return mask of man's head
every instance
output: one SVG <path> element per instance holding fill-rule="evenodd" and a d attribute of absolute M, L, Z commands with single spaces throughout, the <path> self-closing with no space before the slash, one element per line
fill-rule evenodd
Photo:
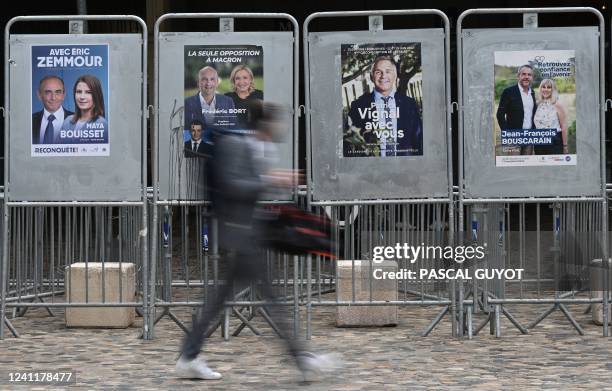
<path fill-rule="evenodd" d="M 524 89 L 528 89 L 530 87 L 533 80 L 533 69 L 531 65 L 526 64 L 519 67 L 517 74 L 518 81 L 520 86 Z"/>
<path fill-rule="evenodd" d="M 198 142 L 201 138 L 202 131 L 203 127 L 203 123 L 199 120 L 196 119 L 191 121 L 190 126 L 191 139 L 196 142 Z"/>
<path fill-rule="evenodd" d="M 200 70 L 198 75 L 199 79 L 198 85 L 203 97 L 213 97 L 216 91 L 219 82 L 218 78 L 218 74 L 216 70 L 210 66 L 206 66 Z"/>
<path fill-rule="evenodd" d="M 389 56 L 378 56 L 372 65 L 370 77 L 375 86 L 375 89 L 384 96 L 388 96 L 393 92 L 397 78 L 397 67 L 395 61 Z"/>
<path fill-rule="evenodd" d="M 39 87 L 37 93 L 39 99 L 43 104 L 46 110 L 51 113 L 55 112 L 62 106 L 65 96 L 65 89 L 63 81 L 59 76 L 49 75 L 42 78 L 39 83 Z"/>

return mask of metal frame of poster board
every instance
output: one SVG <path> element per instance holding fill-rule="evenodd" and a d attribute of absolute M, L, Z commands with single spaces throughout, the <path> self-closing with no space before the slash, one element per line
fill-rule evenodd
<path fill-rule="evenodd" d="M 600 217 L 598 224 L 601 230 L 600 242 L 602 259 L 608 259 L 608 215 L 606 190 L 605 141 L 605 93 L 604 89 L 605 71 L 605 23 L 602 15 L 597 9 L 586 7 L 558 7 L 552 8 L 472 9 L 464 11 L 459 17 L 457 23 L 457 48 L 458 58 L 457 75 L 459 126 L 458 130 L 459 194 L 458 226 L 461 234 L 465 227 L 464 218 L 465 207 L 472 208 L 472 230 L 489 225 L 487 217 L 488 213 L 506 205 L 519 204 L 523 209 L 526 204 L 537 204 L 539 221 L 540 203 L 553 203 L 554 244 L 558 247 L 561 211 L 565 208 L 591 204 L 600 208 L 593 216 Z M 463 70 L 465 66 L 463 48 L 464 33 L 463 28 L 464 19 L 470 15 L 505 14 L 523 14 L 523 28 L 529 31 L 537 31 L 537 14 L 586 13 L 593 14 L 600 23 L 593 26 L 599 28 L 599 73 L 598 83 L 599 89 L 598 100 L 599 116 L 600 182 L 601 196 L 553 197 L 549 196 L 469 198 L 465 195 L 464 182 L 465 177 L 464 164 L 464 85 Z M 557 292 L 554 298 L 516 299 L 483 296 L 484 305 L 492 308 L 489 319 L 479 326 L 477 331 L 489 321 L 492 333 L 499 337 L 501 333 L 501 314 L 505 315 L 522 333 L 528 333 L 528 328 L 533 327 L 557 309 L 561 310 L 575 329 L 581 334 L 583 332 L 564 306 L 565 303 L 603 303 L 603 335 L 608 336 L 609 301 L 601 298 L 575 299 L 565 297 Z M 525 329 L 503 306 L 510 304 L 552 304 L 551 308 L 542 314 Z M 461 315 L 467 305 L 466 314 L 468 318 L 468 337 L 472 336 L 471 314 L 477 306 L 473 301 L 459 299 L 458 305 Z M 606 261 L 602 275 L 603 297 L 608 297 L 608 264 Z M 460 284 L 460 297 L 463 298 L 463 284 Z M 558 262 L 558 252 L 556 252 L 554 263 Z M 538 225 L 538 244 L 540 230 Z"/>
<path fill-rule="evenodd" d="M 422 10 L 393 10 L 371 11 L 327 12 L 314 13 L 307 18 L 303 27 L 304 69 L 308 82 L 305 89 L 306 121 L 306 149 L 307 199 L 313 205 L 333 205 L 424 202 L 429 203 L 448 203 L 452 195 L 452 171 L 450 65 L 450 22 L 443 12 L 433 9 Z M 377 189 L 382 187 L 392 194 L 385 196 L 383 191 L 368 191 L 373 196 L 351 195 L 361 186 L 372 184 L 384 164 L 379 156 L 361 157 L 362 161 L 352 161 L 354 168 L 360 172 L 366 172 L 373 177 L 361 177 L 351 183 L 349 175 L 351 164 L 343 162 L 341 173 L 333 166 L 328 175 L 331 179 L 317 182 L 317 177 L 321 177 L 315 170 L 316 155 L 313 149 L 319 147 L 312 142 L 316 131 L 312 128 L 321 124 L 313 124 L 313 120 L 321 116 L 321 122 L 326 122 L 325 116 L 331 113 L 320 113 L 322 106 L 330 107 L 332 102 L 314 103 L 315 92 L 324 89 L 312 84 L 317 78 L 316 65 L 312 59 L 321 55 L 313 44 L 325 39 L 325 54 L 329 54 L 327 48 L 337 44 L 338 39 L 346 39 L 347 43 L 361 42 L 371 45 L 377 38 L 389 45 L 390 36 L 397 30 L 384 30 L 382 20 L 383 16 L 418 16 L 421 15 L 439 16 L 444 26 L 439 32 L 439 38 L 432 29 L 406 29 L 397 32 L 397 38 L 392 38 L 396 44 L 403 43 L 396 41 L 411 40 L 401 32 L 414 34 L 413 41 L 429 47 L 424 56 L 432 67 L 443 62 L 439 68 L 445 79 L 433 87 L 428 87 L 427 82 L 431 84 L 440 79 L 429 76 L 423 83 L 424 94 L 444 90 L 443 94 L 423 98 L 429 112 L 424 114 L 423 127 L 429 127 L 433 130 L 424 129 L 423 133 L 441 132 L 423 136 L 423 150 L 428 146 L 428 141 L 439 141 L 439 154 L 434 156 L 434 160 L 441 155 L 446 162 L 435 167 L 435 172 L 426 171 L 428 166 L 427 153 L 423 152 L 419 157 L 407 156 L 399 158 L 406 160 L 407 168 L 419 166 L 420 168 L 405 174 L 401 181 L 388 181 L 392 184 L 387 186 L 383 175 L 380 186 L 371 186 Z M 372 18 L 381 18 L 379 24 L 369 30 L 348 32 L 338 31 L 329 32 L 321 31 L 313 32 L 309 31 L 310 23 L 319 18 L 341 18 L 365 16 Z M 387 166 L 394 169 L 387 174 L 400 176 L 405 169 L 399 159 L 391 158 Z M 428 175 L 435 176 L 441 170 L 446 170 L 445 184 L 424 180 Z M 441 104 L 446 112 L 444 117 L 432 113 L 435 109 L 439 109 Z M 319 84 L 334 85 L 337 81 L 326 79 Z M 330 140 L 319 138 L 329 150 Z M 337 191 L 330 188 L 330 182 L 336 182 Z M 345 183 L 344 189 L 339 183 L 344 177 Z M 443 118 L 439 123 L 433 121 L 439 116 Z M 321 166 L 330 164 L 326 160 Z M 421 190 L 421 182 L 426 183 Z M 324 134 L 328 128 L 319 132 Z M 318 190 L 326 185 L 325 190 Z M 315 50 L 318 56 L 314 56 Z"/>
<path fill-rule="evenodd" d="M 6 307 L 25 308 L 38 307 L 45 308 L 51 313 L 50 308 L 95 307 L 127 307 L 142 308 L 142 314 L 145 320 L 143 327 L 143 338 L 150 339 L 147 327 L 150 305 L 146 289 L 148 278 L 147 193 L 146 181 L 147 175 L 147 83 L 147 30 L 146 23 L 137 16 L 127 15 L 53 15 L 49 16 L 20 16 L 12 18 L 5 26 L 5 87 L 4 91 L 5 111 L 4 121 L 5 129 L 5 160 L 4 173 L 6 180 L 3 206 L 2 255 L 2 267 L 0 271 L 1 296 L 2 302 L 0 308 L 0 339 L 2 339 L 5 323 L 16 337 L 16 330 L 11 326 L 6 317 Z M 11 146 L 9 146 L 11 113 L 10 101 L 11 91 L 9 80 L 11 59 L 11 27 L 16 23 L 62 22 L 113 21 L 132 21 L 140 26 L 141 46 L 141 69 L 138 77 L 141 86 L 139 90 L 140 109 L 138 114 L 141 118 L 140 131 L 140 176 L 141 181 L 138 187 L 140 194 L 140 201 L 102 200 L 80 200 L 76 199 L 47 201 L 11 201 L 10 194 L 9 169 Z M 129 254 L 142 262 L 142 300 L 124 301 L 120 292 L 118 302 L 87 302 L 43 302 L 42 297 L 29 295 L 7 298 L 7 287 L 9 283 L 10 246 L 21 245 L 22 238 L 15 238 L 9 243 L 9 227 L 13 208 L 22 219 L 21 211 L 36 210 L 33 222 L 44 224 L 50 219 L 50 231 L 54 230 L 54 216 L 58 216 L 55 224 L 64 224 L 59 222 L 60 214 L 64 222 L 68 215 L 79 216 L 81 222 L 85 221 L 85 215 L 92 226 L 91 213 L 99 213 L 92 209 L 108 207 L 102 214 L 110 221 L 113 208 L 118 208 L 122 216 L 130 216 L 129 225 L 138 232 L 132 240 L 138 240 L 138 250 Z M 36 265 L 32 268 L 42 267 L 43 234 L 37 225 L 36 232 L 33 237 L 37 242 L 34 253 Z M 89 238 L 89 225 L 82 223 L 86 232 L 76 231 L 78 235 L 85 235 L 85 244 Z M 96 222 L 96 228 L 110 229 L 106 222 Z M 51 245 L 54 245 L 54 233 L 50 232 Z M 58 292 L 48 292 L 44 296 L 54 296 Z M 88 251 L 85 250 L 85 261 L 87 266 Z M 36 272 L 40 280 L 43 269 Z M 46 249 L 51 252 L 50 257 L 53 266 L 53 251 Z M 50 217 L 44 217 L 48 207 Z M 54 285 L 57 281 L 53 278 L 49 284 Z M 101 246 L 97 241 L 100 237 L 96 235 L 96 243 Z M 118 264 L 122 268 L 122 258 Z M 12 235 L 16 235 L 13 226 Z M 107 36 L 112 40 L 113 34 Z M 71 35 L 76 32 L 72 28 Z M 102 262 L 103 271 L 105 262 Z M 104 256 L 99 257 L 104 260 Z"/>
<path fill-rule="evenodd" d="M 448 207 L 448 230 L 449 242 L 453 241 L 454 221 L 452 175 L 452 140 L 451 115 L 452 111 L 450 79 L 450 22 L 444 13 L 435 9 L 356 11 L 338 12 L 319 12 L 309 15 L 303 24 L 304 71 L 306 79 L 305 90 L 306 122 L 306 156 L 307 202 L 309 206 L 325 208 L 332 216 L 333 221 L 340 220 L 340 214 L 345 213 L 345 232 L 350 229 L 362 229 L 350 221 L 349 215 L 355 217 L 360 208 L 363 216 L 377 216 L 389 214 L 399 223 L 408 216 L 418 215 L 430 207 L 439 208 Z M 389 39 L 386 34 L 390 34 L 395 30 L 383 30 L 383 16 L 405 16 L 412 17 L 421 15 L 437 16 L 441 19 L 443 26 L 443 52 L 439 58 L 444 58 L 444 101 L 445 120 L 446 164 L 447 183 L 446 196 L 405 198 L 390 197 L 377 199 L 325 200 L 313 200 L 313 171 L 312 116 L 311 92 L 312 86 L 310 42 L 313 33 L 308 30 L 312 21 L 322 18 L 369 17 L 369 33 L 381 33 L 381 39 Z M 390 305 L 400 306 L 415 305 L 443 306 L 441 310 L 421 335 L 427 336 L 446 315 L 450 313 L 452 328 L 452 335 L 456 337 L 457 329 L 453 279 L 447 286 L 450 298 L 429 294 L 424 291 L 414 293 L 421 298 L 417 300 L 378 301 L 374 300 L 358 301 L 355 295 L 355 261 L 351 266 L 352 300 L 340 300 L 336 286 L 336 300 L 322 300 L 320 292 L 315 299 L 312 293 L 310 284 L 307 285 L 307 336 L 310 337 L 312 306 Z M 310 281 L 312 274 L 312 258 L 307 256 L 307 280 Z M 360 233 L 365 236 L 359 239 L 351 235 L 352 240 L 369 242 L 366 236 L 370 238 L 375 235 L 371 233 Z M 317 273 L 316 280 L 321 281 L 321 258 L 317 257 Z M 345 258 L 354 255 L 350 245 L 345 245 Z M 374 220 L 378 221 L 379 217 L 372 217 L 366 225 L 371 229 L 375 226 Z M 419 233 L 424 233 L 428 228 L 419 225 Z M 332 270 L 337 286 L 339 278 Z M 398 238 L 403 235 L 406 241 L 405 233 L 397 233 Z M 402 41 L 402 34 L 395 41 Z M 420 29 L 409 30 L 418 33 Z M 333 31 L 338 34 L 349 33 Z M 370 294 L 373 287 L 370 283 Z M 346 241 L 351 240 L 345 236 Z"/>
<path fill-rule="evenodd" d="M 158 242 L 159 229 L 167 229 L 160 223 L 172 220 L 172 208 L 179 207 L 183 225 L 181 236 L 183 242 L 187 241 L 186 225 L 188 224 L 189 208 L 197 207 L 198 223 L 205 220 L 210 231 L 210 253 L 203 254 L 199 248 L 197 257 L 206 277 L 204 292 L 204 302 L 208 297 L 208 273 L 209 257 L 212 261 L 213 285 L 218 287 L 218 264 L 219 254 L 216 219 L 209 215 L 207 208 L 209 200 L 160 200 L 159 150 L 160 142 L 160 42 L 162 38 L 161 27 L 165 21 L 181 19 L 219 19 L 219 32 L 209 32 L 215 34 L 223 33 L 232 36 L 241 37 L 247 34 L 258 34 L 258 31 L 244 31 L 234 32 L 234 19 L 275 19 L 291 23 L 292 31 L 283 33 L 293 33 L 291 74 L 292 78 L 291 104 L 292 114 L 291 119 L 293 126 L 291 150 L 292 155 L 291 164 L 293 168 L 298 167 L 298 133 L 299 101 L 299 27 L 297 21 L 293 16 L 283 13 L 172 13 L 159 16 L 154 27 L 154 105 L 152 148 L 152 179 L 154 191 L 152 197 L 153 209 L 151 223 L 151 291 L 154 296 L 157 263 L 161 247 Z M 170 277 L 171 271 L 166 261 L 163 266 L 165 270 L 160 271 L 163 275 L 164 294 L 162 299 L 157 301 L 154 305 L 164 310 L 157 320 L 151 319 L 150 329 L 153 330 L 154 325 L 162 316 L 167 316 L 186 332 L 186 328 L 170 309 L 177 306 L 196 307 L 201 305 L 201 301 L 174 301 L 170 292 L 172 286 L 183 286 L 184 282 L 173 281 Z M 224 338 L 229 339 L 229 318 L 231 310 L 227 306 L 220 324 Z M 296 317 L 295 330 L 297 330 L 299 314 L 299 300 L 295 299 L 291 304 Z M 243 303 L 253 306 L 264 306 L 266 302 L 246 299 Z M 261 201 L 265 204 L 284 203 L 293 201 L 284 199 Z M 185 260 L 188 256 L 188 247 L 184 242 L 180 256 Z M 164 242 L 164 257 L 172 256 L 167 248 L 167 242 Z M 190 283 L 186 276 L 187 286 L 202 286 L 201 282 Z M 294 268 L 294 281 L 298 280 L 299 266 Z M 299 284 L 294 284 L 294 298 L 298 296 Z M 297 200 L 297 189 L 293 189 L 290 198 Z M 252 326 L 242 317 L 243 323 L 241 329 Z M 164 207 L 164 216 L 161 220 L 159 207 Z M 169 227 L 165 235 L 169 232 L 170 240 L 172 240 L 172 231 Z M 234 302 L 225 302 L 230 306 L 237 301 L 238 296 Z M 202 228 L 198 236 L 204 235 Z M 219 46 L 217 42 L 210 43 Z"/>

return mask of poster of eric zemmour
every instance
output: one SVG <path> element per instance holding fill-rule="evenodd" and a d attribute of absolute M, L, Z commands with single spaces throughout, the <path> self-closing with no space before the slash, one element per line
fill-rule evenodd
<path fill-rule="evenodd" d="M 34 45 L 31 49 L 31 63 L 32 67 L 31 90 L 32 117 L 31 126 L 31 157 L 50 156 L 109 156 L 110 152 L 109 143 L 110 123 L 108 110 L 109 104 L 108 45 L 104 44 L 86 45 Z"/>

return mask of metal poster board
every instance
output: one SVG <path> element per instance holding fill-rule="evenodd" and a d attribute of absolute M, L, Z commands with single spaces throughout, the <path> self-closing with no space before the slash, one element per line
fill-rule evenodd
<path fill-rule="evenodd" d="M 447 123 L 447 98 L 445 87 L 445 39 L 444 28 L 407 30 L 327 32 L 313 32 L 308 34 L 309 119 L 311 179 L 312 201 L 343 201 L 449 197 Z"/>
<path fill-rule="evenodd" d="M 286 88 L 294 85 L 294 65 L 293 61 L 294 41 L 292 32 L 209 32 L 205 33 L 160 33 L 158 58 L 159 70 L 158 154 L 159 174 L 159 200 L 206 200 L 206 164 L 207 148 L 212 148 L 213 129 L 248 134 L 254 130 L 249 122 L 248 99 L 258 99 L 279 104 L 284 108 L 285 136 L 280 144 L 271 143 L 259 145 L 262 159 L 272 159 L 276 167 L 293 168 L 294 162 L 293 88 Z M 203 95 L 214 96 L 214 109 L 209 109 L 208 103 L 203 105 Z M 292 195 L 287 192 L 269 196 L 275 199 L 291 199 Z M 241 97 L 242 90 L 247 90 L 246 98 Z"/>
<path fill-rule="evenodd" d="M 141 52 L 142 40 L 139 34 L 85 35 L 10 35 L 9 97 L 11 110 L 9 123 L 8 188 L 7 195 L 11 201 L 140 201 L 142 197 L 142 76 L 142 58 L 133 54 Z"/>
<path fill-rule="evenodd" d="M 564 28 L 510 29 L 463 29 L 463 122 L 464 146 L 463 153 L 465 194 L 467 198 L 484 197 L 523 197 L 596 196 L 601 195 L 600 161 L 601 157 L 600 145 L 598 28 L 594 27 L 562 27 Z"/>

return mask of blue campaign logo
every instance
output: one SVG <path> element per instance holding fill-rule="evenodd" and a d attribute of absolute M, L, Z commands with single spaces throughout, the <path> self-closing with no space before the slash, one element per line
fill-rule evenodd
<path fill-rule="evenodd" d="M 570 156 L 566 156 L 565 159 L 567 162 L 571 161 L 571 157 Z"/>

